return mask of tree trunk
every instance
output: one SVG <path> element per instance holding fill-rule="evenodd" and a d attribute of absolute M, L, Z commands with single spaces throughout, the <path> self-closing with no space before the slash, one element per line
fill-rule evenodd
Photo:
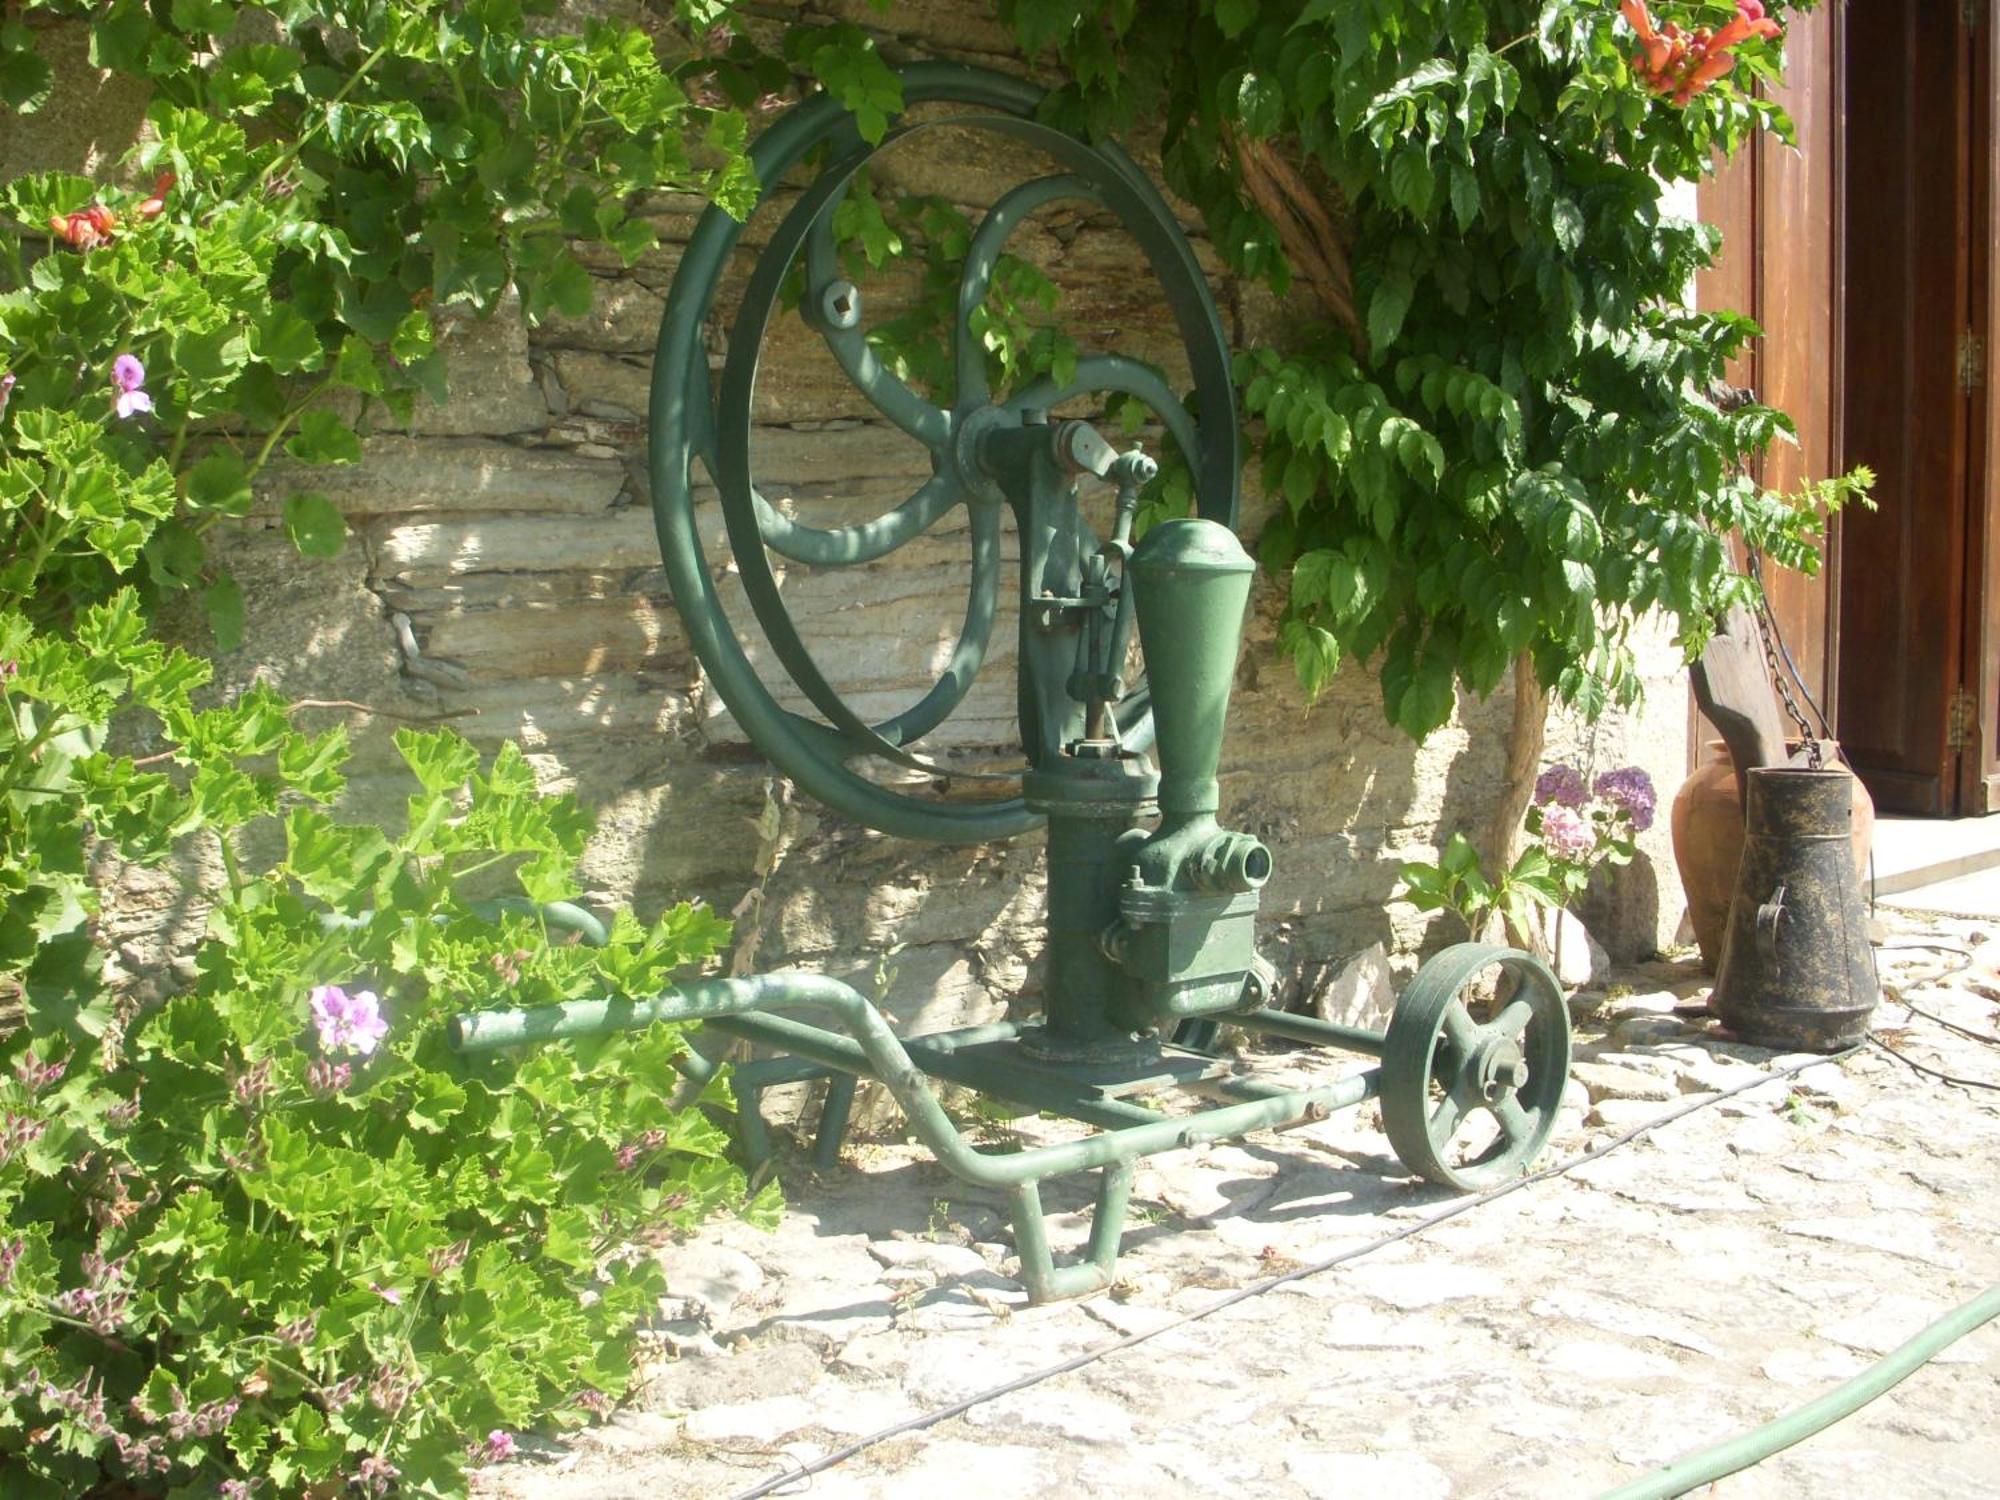
<path fill-rule="evenodd" d="M 1513 670 L 1514 699 L 1499 797 L 1478 844 L 1488 878 L 1496 880 L 1512 866 L 1520 848 L 1522 823 L 1531 799 L 1546 738 L 1548 695 L 1535 676 L 1531 659 L 1525 653 L 1516 657 Z"/>

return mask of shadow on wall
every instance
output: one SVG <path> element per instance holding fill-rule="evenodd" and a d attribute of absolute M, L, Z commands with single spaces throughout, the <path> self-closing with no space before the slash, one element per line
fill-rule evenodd
<path fill-rule="evenodd" d="M 100 71 L 89 62 L 90 31 L 80 24 L 37 24 L 34 49 L 50 63 L 60 84 L 32 117 L 0 108 L 0 176 L 9 178 L 29 172 L 59 172 L 96 177 L 117 164 L 139 135 L 150 92 L 128 76 Z"/>

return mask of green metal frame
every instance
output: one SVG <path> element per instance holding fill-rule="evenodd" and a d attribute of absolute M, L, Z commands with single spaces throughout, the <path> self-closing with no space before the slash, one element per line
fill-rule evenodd
<path fill-rule="evenodd" d="M 1079 1295 L 1112 1281 L 1136 1160 L 1246 1133 L 1316 1121 L 1381 1094 L 1388 1068 L 1371 1068 L 1307 1090 L 1284 1090 L 1245 1076 L 1207 1052 L 1165 1046 L 1151 1069 L 1040 1066 L 1012 1046 L 1027 1027 L 1008 1022 L 900 1039 L 870 1000 L 840 980 L 801 971 L 740 978 L 696 981 L 649 1000 L 607 999 L 460 1015 L 451 1025 L 451 1045 L 467 1052 L 642 1028 L 661 1021 L 690 1022 L 776 1049 L 785 1055 L 739 1066 L 734 1076 L 746 1143 L 754 1157 L 769 1153 L 758 1098 L 767 1087 L 824 1077 L 832 1080 L 818 1123 L 814 1158 L 824 1168 L 836 1160 L 856 1079 L 882 1082 L 926 1148 L 956 1177 L 974 1187 L 1003 1190 L 1009 1198 L 1024 1282 L 1035 1301 Z M 1375 1056 L 1409 1055 L 1420 1047 L 1473 1056 L 1484 1032 L 1464 1010 L 1464 991 L 1473 979 L 1496 966 L 1517 976 L 1522 990 L 1494 1026 L 1509 1030 L 1517 1006 L 1535 1047 L 1565 1063 L 1551 1073 L 1527 1077 L 1505 1099 L 1527 1090 L 1534 1123 L 1525 1136 L 1500 1135 L 1509 1148 L 1444 1181 L 1466 1190 L 1520 1170 L 1545 1141 L 1565 1081 L 1569 1029 L 1560 989 L 1544 965 L 1513 950 L 1467 943 L 1441 952 L 1418 973 L 1385 1033 L 1262 1009 L 1217 1019 L 1245 1031 Z M 931 1079 L 968 1085 L 1003 1100 L 1102 1127 L 1080 1139 L 1007 1152 L 982 1151 L 968 1141 L 938 1100 Z M 1055 1265 L 1041 1207 L 1040 1184 L 1093 1169 L 1100 1173 L 1089 1242 L 1081 1262 Z M 1189 1090 L 1225 1100 L 1218 1107 L 1174 1116 L 1121 1096 Z M 773 1012 L 796 1007 L 829 1012 L 839 1031 Z M 1426 1140 L 1433 1176 L 1454 1172 L 1439 1143 Z M 703 1078 L 714 1065 L 692 1053 L 685 1066 Z"/>
<path fill-rule="evenodd" d="M 1548 1138 L 1567 1073 L 1570 1023 L 1560 990 L 1544 965 L 1514 950 L 1461 944 L 1423 967 L 1382 1033 L 1269 1010 L 1274 970 L 1256 951 L 1255 916 L 1273 858 L 1256 837 L 1220 826 L 1217 773 L 1253 565 L 1233 532 L 1240 458 L 1227 339 L 1192 250 L 1148 178 L 1115 147 L 1087 145 L 1033 119 L 1040 93 L 1017 79 L 933 63 L 904 70 L 905 100 L 977 111 L 897 123 L 877 147 L 864 144 L 837 103 L 822 94 L 773 124 L 751 151 L 767 195 L 815 145 L 828 148 L 820 173 L 789 208 L 752 269 L 712 391 L 703 334 L 741 224 L 714 209 L 698 225 L 667 302 L 654 369 L 651 460 L 655 510 L 667 575 L 696 653 L 739 723 L 781 769 L 833 809 L 892 835 L 976 843 L 1048 824 L 1047 960 L 1043 1018 L 899 1039 L 869 1000 L 838 980 L 797 971 L 691 983 L 652 999 L 608 999 L 458 1017 L 453 1045 L 472 1050 L 691 1021 L 770 1051 L 734 1071 L 743 1144 L 757 1158 L 771 1151 L 760 1096 L 778 1084 L 826 1080 L 813 1149 L 820 1166 L 836 1162 L 860 1079 L 879 1080 L 941 1163 L 968 1184 L 1007 1194 L 1028 1291 L 1037 1300 L 1088 1292 L 1111 1281 L 1137 1160 L 1150 1154 L 1313 1120 L 1380 1094 L 1390 1143 L 1417 1173 L 1463 1189 L 1524 1168 Z M 981 129 L 1058 167 L 1003 194 L 973 234 L 958 286 L 953 407 L 934 407 L 877 361 L 861 328 L 860 290 L 840 278 L 829 220 L 855 175 L 880 149 L 948 124 Z M 1183 335 L 1195 386 L 1190 410 L 1151 368 L 1116 356 L 1086 355 L 1064 388 L 1045 381 L 995 403 L 971 329 L 1007 237 L 1042 205 L 1081 196 L 1113 214 L 1135 239 Z M 750 463 L 752 397 L 764 334 L 802 254 L 801 314 L 883 418 L 930 450 L 934 476 L 899 506 L 863 524 L 821 530 L 780 515 L 755 489 Z M 913 705 L 880 724 L 862 721 L 827 681 L 788 614 L 770 553 L 816 568 L 861 564 L 894 551 L 962 504 L 971 538 L 969 596 L 959 639 L 936 683 Z M 1005 519 L 1019 535 L 1019 713 L 1025 760 L 1018 794 L 957 803 L 910 795 L 861 774 L 862 759 L 935 771 L 914 746 L 957 708 L 982 664 L 998 607 Z M 1153 409 L 1193 469 L 1198 514 L 1132 537 L 1140 488 L 1157 469 L 1142 452 L 1119 453 L 1085 422 L 1052 422 L 1048 409 L 1086 391 L 1125 391 Z M 771 655 L 819 715 L 784 709 L 762 681 L 723 609 L 696 528 L 692 468 L 698 458 L 715 483 L 738 574 Z M 974 1148 L 940 1106 L 934 1078 L 1093 1127 L 1083 1138 L 1006 1153 Z M 1381 1065 L 1310 1089 L 1282 1089 L 1211 1049 L 1222 1027 L 1380 1057 Z M 1081 1260 L 1056 1265 L 1041 1204 L 1042 1183 L 1094 1170 L 1097 1208 Z M 1112 534 L 1097 538 L 1078 504 L 1078 485 L 1102 482 L 1118 489 Z M 1487 974 L 1514 988 L 1489 1022 L 1475 1020 L 1467 1001 Z M 1174 1114 L 1140 1101 L 1192 1093 L 1208 1106 Z M 1146 680 L 1128 680 L 1127 645 L 1136 629 Z M 1467 1121 L 1484 1112 L 1494 1127 L 1466 1154 Z M 569 907 L 554 916 L 596 942 L 587 914 Z M 705 1082 L 715 1065 L 690 1052 L 683 1068 Z M 797 1019 L 797 1009 L 831 1014 L 832 1027 Z"/>

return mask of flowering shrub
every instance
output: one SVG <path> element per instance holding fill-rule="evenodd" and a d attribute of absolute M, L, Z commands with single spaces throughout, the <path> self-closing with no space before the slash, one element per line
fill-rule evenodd
<path fill-rule="evenodd" d="M 1539 775 L 1526 821 L 1527 841 L 1512 867 L 1495 879 L 1485 874 L 1476 848 L 1461 834 L 1452 836 L 1437 863 L 1407 862 L 1400 867 L 1403 897 L 1422 910 L 1453 909 L 1476 937 L 1486 932 L 1497 919 L 1513 941 L 1526 944 L 1532 906 L 1561 907 L 1583 890 L 1599 865 L 1629 863 L 1636 851 L 1636 836 L 1653 825 L 1657 795 L 1649 774 L 1634 765 L 1599 774 L 1593 784 L 1578 766 L 1557 762 Z"/>
<path fill-rule="evenodd" d="M 571 896 L 589 818 L 568 798 L 544 797 L 516 746 L 487 765 L 455 734 L 407 730 L 396 739 L 416 788 L 400 829 L 340 821 L 345 732 L 306 733 L 273 691 L 215 702 L 207 662 L 153 637 L 148 607 L 177 593 L 199 595 L 218 647 L 241 642 L 244 600 L 206 539 L 249 513 L 280 451 L 301 471 L 357 461 L 369 426 L 444 393 L 439 320 L 490 313 L 512 286 L 527 317 L 587 310 L 593 282 L 573 246 L 596 240 L 630 260 L 652 243 L 632 194 L 665 187 L 739 204 L 750 185 L 738 93 L 770 83 L 711 55 L 723 6 L 691 3 L 645 31 L 598 21 L 568 36 L 511 3 L 28 4 L 0 26 L 0 103 L 31 112 L 55 87 L 38 47 L 57 24 L 87 30 L 93 65 L 137 77 L 148 95 L 147 128 L 118 185 L 45 172 L 0 182 L 0 1487 L 8 1499 L 80 1494 L 109 1478 L 142 1495 L 463 1494 L 465 1465 L 507 1457 L 521 1428 L 573 1423 L 608 1409 L 630 1379 L 630 1336 L 660 1287 L 647 1246 L 747 1196 L 710 1114 L 670 1099 L 685 1039 L 671 1026 L 583 1045 L 466 1060 L 448 1049 L 443 1019 L 460 1008 L 655 991 L 714 948 L 726 924 L 684 904 L 648 927 L 620 913 L 601 946 L 580 946 L 538 914 Z M 102 849 L 141 863 L 192 849 L 222 871 L 188 975 L 109 985 L 90 869 Z M 325 496 L 303 487 L 271 497 L 303 554 L 337 553 L 346 524 Z M 697 105 L 677 80 L 698 73 L 720 94 Z"/>
<path fill-rule="evenodd" d="M 1563 901 L 1581 892 L 1598 865 L 1629 863 L 1636 850 L 1636 836 L 1652 826 L 1658 801 L 1650 776 L 1640 767 L 1628 766 L 1601 773 L 1592 784 L 1574 764 L 1558 763 L 1544 770 L 1537 781 L 1526 824 L 1530 840 L 1538 840 Z"/>
<path fill-rule="evenodd" d="M 568 799 L 539 797 L 522 755 L 509 745 L 483 774 L 473 749 L 445 730 L 397 737 L 418 786 L 401 832 L 335 820 L 342 736 L 293 736 L 276 699 L 254 693 L 229 709 L 190 710 L 181 687 L 161 704 L 174 759 L 195 781 L 234 789 L 202 823 L 226 847 L 274 805 L 282 821 L 282 855 L 261 875 L 236 869 L 212 913 L 193 988 L 150 1008 L 100 994 L 69 1010 L 39 994 L 27 1025 L 0 1044 L 0 1267 L 0 1462 L 55 1494 L 77 1493 L 102 1471 L 157 1485 L 236 1482 L 238 1491 L 457 1493 L 464 1464 L 505 1456 L 517 1427 L 580 1422 L 621 1395 L 631 1374 L 627 1338 L 662 1289 L 659 1263 L 643 1249 L 744 1198 L 721 1128 L 670 1099 L 684 1039 L 669 1026 L 588 1045 L 465 1060 L 448 1049 L 444 1022 L 458 1008 L 655 992 L 720 938 L 725 924 L 704 909 L 678 905 L 649 928 L 621 913 L 604 947 L 581 946 L 525 909 L 477 910 L 458 894 L 468 871 L 500 860 L 518 866 L 520 887 L 543 900 L 571 893 L 570 870 L 590 823 Z M 157 772 L 158 813 L 194 811 Z M 90 770 L 97 785 L 132 784 L 129 762 Z M 40 690 L 51 653 L 45 650 L 13 684 Z"/>

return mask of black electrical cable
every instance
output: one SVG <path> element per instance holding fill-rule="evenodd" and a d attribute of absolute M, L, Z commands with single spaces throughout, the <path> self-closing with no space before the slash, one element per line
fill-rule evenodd
<path fill-rule="evenodd" d="M 1974 956 L 1970 949 L 1954 944 L 1914 941 L 1875 945 L 1877 952 L 1918 951 L 1948 954 L 1960 960 L 1949 968 L 1917 976 L 1912 982 L 1913 987 L 1928 987 L 1965 971 L 1974 963 Z M 1918 1006 L 1906 998 L 1899 987 L 1891 991 L 1894 1002 L 1913 1014 L 1966 1038 L 1986 1044 L 2000 1046 L 2000 1036 L 1972 1029 Z"/>
<path fill-rule="evenodd" d="M 1929 985 L 1962 972 L 1971 967 L 1975 957 L 1970 949 L 1958 944 L 1907 941 L 1872 945 L 1877 953 L 1916 951 L 1946 954 L 1958 959 L 1956 963 L 1935 973 L 1917 976 L 1915 983 Z"/>
<path fill-rule="evenodd" d="M 1871 1034 L 1867 1040 L 1879 1050 L 1894 1058 L 1915 1072 L 1952 1085 L 2000 1092 L 2000 1083 L 1957 1076 L 1918 1062 Z"/>
<path fill-rule="evenodd" d="M 1946 1018 L 1922 1009 L 1905 999 L 1898 1001 L 1903 1007 L 1920 1017 L 1966 1038 L 1991 1045 L 2000 1046 L 2000 1036 L 1965 1027 Z"/>
<path fill-rule="evenodd" d="M 981 1391 L 952 1404 L 875 1431 L 807 1463 L 800 1464 L 734 1494 L 729 1500 L 759 1500 L 794 1482 L 832 1468 L 885 1441 L 932 1427 L 979 1406 L 1073 1371 L 1286 1285 L 1334 1268 L 1416 1236 L 1440 1224 L 1604 1156 L 1652 1132 L 1734 1096 L 1792 1076 L 1811 1067 L 1843 1060 L 1862 1050 L 1859 1044 L 1840 1052 L 1811 1057 L 1709 1096 L 1702 1096 L 1568 1158 L 1445 1208 L 1435 1215 L 1363 1245 L 1247 1285 L 1211 1303 L 1157 1327 L 1121 1337 L 1060 1362 Z"/>

